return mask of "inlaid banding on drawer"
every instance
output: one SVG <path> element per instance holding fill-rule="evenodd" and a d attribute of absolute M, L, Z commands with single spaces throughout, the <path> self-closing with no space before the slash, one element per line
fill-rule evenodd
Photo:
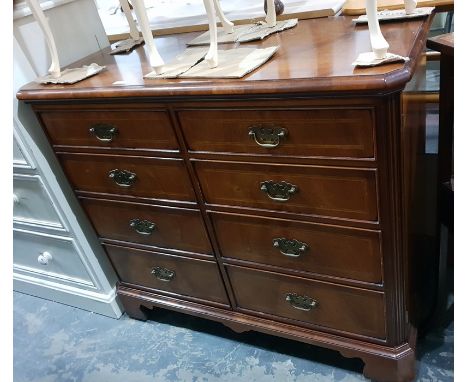
<path fill-rule="evenodd" d="M 382 284 L 382 261 L 379 231 L 348 228 L 337 226 L 293 221 L 288 220 L 219 213 L 210 213 L 215 229 L 218 242 L 223 257 L 265 264 L 304 272 L 308 272 L 378 284 Z M 243 240 L 232 240 L 233 236 Z M 278 244 L 279 239 L 285 239 Z"/>
<path fill-rule="evenodd" d="M 207 204 L 257 208 L 303 214 L 352 219 L 366 221 L 378 221 L 378 215 L 376 181 L 376 170 L 372 169 L 344 168 L 290 165 L 268 165 L 256 163 L 248 163 L 213 161 L 193 161 L 202 189 Z M 264 187 L 265 182 L 269 182 L 272 187 Z"/>
<path fill-rule="evenodd" d="M 81 202 L 99 236 L 106 239 L 134 242 L 158 247 L 205 254 L 211 254 L 212 251 L 200 212 L 196 210 L 167 207 L 133 203 L 110 201 L 91 198 L 81 198 Z M 131 222 L 136 220 L 148 223 L 142 227 L 132 227 Z M 149 227 L 154 229 L 145 229 Z"/>
<path fill-rule="evenodd" d="M 270 272 L 260 271 L 242 267 L 227 265 L 227 269 L 238 307 L 283 318 L 295 320 L 331 329 L 374 338 L 386 339 L 385 312 L 385 302 L 384 293 L 356 288 L 340 286 L 336 284 L 317 281 Z"/>
<path fill-rule="evenodd" d="M 163 200 L 192 201 L 196 200 L 192 186 L 182 159 L 168 159 L 148 157 L 137 157 L 113 155 L 57 153 L 67 177 L 76 190 L 100 193 L 123 195 Z"/>
<path fill-rule="evenodd" d="M 89 111 L 75 110 L 71 111 L 43 111 L 40 115 L 46 130 L 53 144 L 61 146 L 104 147 L 152 150 L 179 150 L 178 144 L 172 126 L 168 113 L 164 111 L 111 111 L 107 110 Z"/>
<path fill-rule="evenodd" d="M 221 303 L 227 305 L 229 304 L 221 277 L 216 262 L 188 258 L 129 248 L 111 245 L 105 245 L 108 254 L 119 276 L 122 281 L 150 288 Z"/>
<path fill-rule="evenodd" d="M 181 110 L 177 112 L 178 118 L 190 151 L 248 154 L 257 154 L 305 157 L 374 158 L 374 117 L 372 108 L 353 109 L 339 108 L 331 108 L 315 109 L 311 108 L 294 110 L 263 109 L 205 110 Z"/>

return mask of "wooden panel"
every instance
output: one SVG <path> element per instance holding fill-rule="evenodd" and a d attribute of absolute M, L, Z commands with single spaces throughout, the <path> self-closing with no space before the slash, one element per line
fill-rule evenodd
<path fill-rule="evenodd" d="M 122 281 L 164 291 L 222 303 L 229 304 L 217 265 L 213 262 L 202 260 L 189 259 L 187 258 L 142 250 L 133 249 L 111 245 L 105 245 L 108 254 L 119 276 Z M 156 267 L 161 267 L 176 273 L 171 281 L 160 281 L 151 271 Z"/>
<path fill-rule="evenodd" d="M 336 157 L 374 158 L 373 114 L 371 109 L 362 109 L 330 108 L 328 109 L 282 110 L 253 110 L 245 109 L 223 110 L 183 110 L 178 112 L 178 117 L 190 150 L 209 152 L 248 153 L 279 156 L 283 155 L 305 157 L 325 156 Z M 265 148 L 256 143 L 249 131 L 252 126 L 269 127 L 280 127 L 287 130 L 287 135 L 279 140 L 279 146 L 272 148 Z"/>
<path fill-rule="evenodd" d="M 174 208 L 133 203 L 111 201 L 87 198 L 81 198 L 82 204 L 97 232 L 102 238 L 140 243 L 165 248 L 194 252 L 210 254 L 212 251 L 200 212 L 196 210 Z M 134 219 L 146 220 L 155 224 L 155 229 L 150 235 L 138 234 L 135 229 L 130 226 L 130 221 Z"/>
<path fill-rule="evenodd" d="M 247 268 L 234 266 L 226 266 L 233 288 L 237 304 L 241 308 L 262 312 L 323 327 L 382 339 L 386 337 L 384 299 L 383 293 L 348 287 L 344 287 L 329 283 L 307 280 L 302 278 L 282 275 L 276 273 L 253 270 Z M 318 306 L 307 312 L 293 307 L 286 300 L 287 293 L 294 293 L 312 298 L 318 302 Z"/>
<path fill-rule="evenodd" d="M 207 203 L 212 204 L 249 207 L 306 214 L 374 221 L 378 220 L 376 189 L 376 175 L 374 170 L 312 166 L 248 164 L 204 161 L 194 161 L 200 183 Z M 282 202 L 273 200 L 264 192 L 260 188 L 262 182 L 271 180 L 277 182 L 285 181 L 296 186 L 298 190 L 288 201 Z"/>
<path fill-rule="evenodd" d="M 382 260 L 380 246 L 380 236 L 378 231 L 352 229 L 328 225 L 297 222 L 288 220 L 253 217 L 229 214 L 211 213 L 211 218 L 214 224 L 219 245 L 223 257 L 249 261 L 302 271 L 311 272 L 373 283 L 382 283 Z M 294 239 L 306 244 L 308 248 L 298 257 L 293 257 L 282 254 L 279 248 L 273 246 L 273 240 L 277 238 Z M 243 238 L 235 241 L 233 237 Z"/>
<path fill-rule="evenodd" d="M 47 111 L 39 113 L 53 145 L 70 146 L 83 146 L 117 148 L 147 149 L 156 150 L 178 150 L 178 144 L 167 112 L 161 111 L 121 111 L 105 110 L 99 110 Z M 117 133 L 111 142 L 101 142 L 89 129 L 96 128 L 97 124 L 105 124 L 116 129 Z"/>
<path fill-rule="evenodd" d="M 135 196 L 156 199 L 163 199 L 187 201 L 195 201 L 195 196 L 183 160 L 179 159 L 171 159 L 107 155 L 73 154 L 57 153 L 70 182 L 76 190 L 93 192 Z M 116 184 L 114 180 L 109 177 L 109 172 L 115 169 L 125 170 L 136 174 L 136 180 L 134 184 L 128 187 L 123 187 Z"/>

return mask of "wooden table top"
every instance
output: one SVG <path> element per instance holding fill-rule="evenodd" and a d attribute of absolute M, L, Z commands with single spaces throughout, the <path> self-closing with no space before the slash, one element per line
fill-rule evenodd
<path fill-rule="evenodd" d="M 440 52 L 445 55 L 454 56 L 454 32 L 436 36 L 427 40 L 427 47 L 433 50 Z"/>
<path fill-rule="evenodd" d="M 366 13 L 365 6 L 365 0 L 347 0 L 342 10 L 342 14 L 347 15 L 362 15 Z M 420 7 L 436 7 L 437 10 L 442 11 L 453 10 L 454 0 L 419 0 L 417 6 Z M 378 10 L 383 10 L 387 9 L 389 10 L 400 9 L 404 9 L 404 0 L 377 0 Z"/>
<path fill-rule="evenodd" d="M 330 18 L 301 20 L 295 28 L 273 35 L 262 41 L 248 43 L 249 46 L 264 47 L 279 45 L 279 49 L 267 63 L 241 79 L 172 79 L 146 80 L 142 77 L 151 71 L 144 48 L 140 47 L 125 55 L 109 55 L 109 47 L 69 66 L 76 67 L 93 63 L 107 66 L 104 71 L 94 76 L 72 85 L 42 85 L 33 82 L 23 87 L 16 96 L 23 100 L 44 100 L 131 97 L 169 97 L 237 95 L 252 95 L 303 94 L 349 92 L 357 93 L 380 94 L 403 88 L 415 70 L 417 58 L 424 48 L 432 16 L 401 22 L 387 22 L 382 25 L 382 31 L 390 46 L 390 52 L 411 58 L 408 63 L 393 63 L 372 68 L 355 68 L 352 63 L 360 53 L 371 51 L 367 25 L 354 25 L 348 15 Z M 156 42 L 162 56 L 167 62 L 185 49 L 185 43 L 199 33 L 186 33 L 157 38 Z M 220 49 L 233 48 L 235 44 L 221 44 Z"/>

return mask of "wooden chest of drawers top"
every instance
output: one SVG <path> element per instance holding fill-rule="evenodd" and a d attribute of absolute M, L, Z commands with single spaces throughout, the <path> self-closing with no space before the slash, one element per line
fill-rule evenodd
<path fill-rule="evenodd" d="M 174 101 L 178 97 L 211 97 L 236 96 L 245 97 L 249 95 L 277 96 L 291 94 L 320 94 L 345 92 L 362 93 L 384 93 L 403 88 L 414 72 L 416 65 L 416 58 L 424 47 L 424 39 L 430 24 L 430 19 L 416 19 L 402 23 L 382 23 L 381 30 L 391 46 L 391 52 L 412 58 L 408 63 L 396 63 L 372 68 L 360 69 L 352 65 L 359 52 L 371 51 L 367 26 L 353 24 L 352 17 L 341 16 L 329 18 L 301 20 L 296 27 L 259 42 L 248 42 L 248 46 L 267 47 L 279 45 L 279 49 L 272 59 L 260 68 L 238 80 L 223 79 L 217 80 L 146 80 L 142 77 L 151 71 L 143 46 L 136 49 L 128 55 L 109 55 L 109 47 L 74 64 L 75 68 L 93 62 L 106 66 L 106 70 L 98 75 L 72 85 L 43 85 L 32 83 L 22 88 L 18 94 L 18 98 L 26 100 L 92 99 L 103 98 L 142 97 L 156 97 Z M 184 50 L 187 42 L 200 33 L 189 33 L 158 37 L 158 48 L 163 58 L 168 61 Z M 220 49 L 233 48 L 234 44 L 221 44 Z"/>

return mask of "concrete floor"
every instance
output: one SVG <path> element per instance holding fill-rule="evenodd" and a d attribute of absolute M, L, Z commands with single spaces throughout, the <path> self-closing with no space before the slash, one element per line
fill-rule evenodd
<path fill-rule="evenodd" d="M 162 310 L 155 311 L 152 321 L 142 322 L 130 319 L 125 315 L 117 320 L 46 300 L 15 292 L 14 297 L 14 382 L 158 382 L 178 381 L 185 382 L 217 381 L 230 382 L 314 382 L 337 381 L 346 382 L 367 381 L 361 374 L 362 364 L 358 359 L 345 359 L 336 352 L 296 342 L 252 332 L 237 334 L 220 324 Z M 453 381 L 453 322 L 439 332 L 431 332 L 418 344 L 418 382 Z"/>

